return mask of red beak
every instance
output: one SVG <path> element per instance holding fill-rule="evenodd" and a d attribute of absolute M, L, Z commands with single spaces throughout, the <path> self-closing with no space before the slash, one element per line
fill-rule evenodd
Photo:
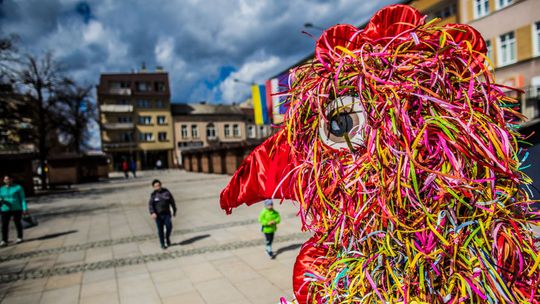
<path fill-rule="evenodd" d="M 294 199 L 293 183 L 291 183 L 291 172 L 294 167 L 294 162 L 291 157 L 291 150 L 286 138 L 285 132 L 282 130 L 269 138 L 249 154 L 234 174 L 229 183 L 222 191 L 220 197 L 220 207 L 230 214 L 233 208 L 243 204 L 251 205 L 262 200 L 275 198 L 280 199 Z"/>

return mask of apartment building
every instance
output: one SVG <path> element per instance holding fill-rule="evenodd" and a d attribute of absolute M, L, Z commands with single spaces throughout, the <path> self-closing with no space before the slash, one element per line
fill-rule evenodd
<path fill-rule="evenodd" d="M 180 167 L 182 164 L 182 151 L 191 150 L 199 148 L 214 147 L 226 147 L 232 144 L 244 143 L 268 137 L 271 133 L 271 127 L 266 125 L 257 126 L 254 122 L 252 108 L 244 108 L 234 105 L 225 105 L 207 104 L 205 102 L 190 104 L 173 104 L 171 109 L 174 122 L 175 144 L 175 158 L 174 163 Z"/>
<path fill-rule="evenodd" d="M 99 118 L 100 122 L 102 147 L 103 151 L 111 156 L 113 168 L 119 171 L 122 161 L 135 160 L 139 169 L 152 169 L 159 163 L 165 168 L 172 166 L 173 162 L 173 151 L 174 147 L 173 126 L 170 104 L 170 93 L 168 75 L 165 71 L 158 70 L 154 72 L 143 70 L 139 72 L 127 73 L 110 73 L 102 74 L 97 89 L 97 94 L 100 112 Z"/>
<path fill-rule="evenodd" d="M 488 55 L 495 71 L 497 83 L 521 89 L 524 93 L 515 95 L 521 102 L 521 112 L 531 121 L 540 117 L 540 0 L 460 0 L 460 10 L 461 22 L 471 25 L 481 33 L 488 46 Z"/>
<path fill-rule="evenodd" d="M 409 1 L 409 5 L 415 8 L 428 16 L 427 19 L 428 21 L 435 18 L 439 18 L 442 20 L 438 23 L 442 25 L 452 23 L 460 23 L 458 6 L 459 8 L 459 0 L 412 0 L 414 1 Z"/>

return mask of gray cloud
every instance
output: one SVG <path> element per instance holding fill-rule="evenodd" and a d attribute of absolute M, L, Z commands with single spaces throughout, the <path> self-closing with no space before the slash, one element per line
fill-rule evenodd
<path fill-rule="evenodd" d="M 0 0 L 0 34 L 17 33 L 21 39 L 21 47 L 29 52 L 40 52 L 50 49 L 67 67 L 73 76 L 86 83 L 97 83 L 100 72 L 130 71 L 145 62 L 148 67 L 162 65 L 170 74 L 174 101 L 185 102 L 204 100 L 211 102 L 230 102 L 246 100 L 250 93 L 247 87 L 232 81 L 235 76 L 248 81 L 261 82 L 304 57 L 313 51 L 314 39 L 301 33 L 306 21 L 325 28 L 338 23 L 351 23 L 357 25 L 366 21 L 375 10 L 398 0 L 368 1 L 341 0 L 337 1 L 310 0 L 288 1 L 265 0 L 253 1 L 242 0 L 128 1 L 100 0 L 86 2 L 71 0 Z M 320 34 L 320 30 L 310 29 L 314 37 Z"/>

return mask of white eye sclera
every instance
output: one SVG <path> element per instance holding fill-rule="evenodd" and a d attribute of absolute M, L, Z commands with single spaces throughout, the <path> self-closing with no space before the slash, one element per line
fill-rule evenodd
<path fill-rule="evenodd" d="M 348 96 L 342 96 L 333 100 L 327 105 L 325 115 L 326 119 L 321 119 L 319 127 L 319 136 L 324 144 L 336 150 L 343 149 L 349 149 L 345 135 L 347 135 L 352 146 L 363 145 L 363 130 L 366 123 L 366 113 L 363 105 L 358 97 Z"/>

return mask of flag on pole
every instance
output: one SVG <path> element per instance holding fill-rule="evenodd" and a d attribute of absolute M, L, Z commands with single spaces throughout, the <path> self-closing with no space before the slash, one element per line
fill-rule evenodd
<path fill-rule="evenodd" d="M 270 119 L 268 114 L 267 97 L 266 90 L 264 85 L 258 85 L 254 84 L 252 87 L 252 96 L 254 109 L 255 123 L 258 125 L 270 124 Z"/>
<path fill-rule="evenodd" d="M 272 79 L 268 81 L 270 89 L 266 88 L 271 92 L 270 94 L 272 98 L 272 113 L 275 115 L 280 115 L 285 114 L 289 106 L 286 102 L 287 93 L 289 89 L 289 73 L 285 72 Z"/>

